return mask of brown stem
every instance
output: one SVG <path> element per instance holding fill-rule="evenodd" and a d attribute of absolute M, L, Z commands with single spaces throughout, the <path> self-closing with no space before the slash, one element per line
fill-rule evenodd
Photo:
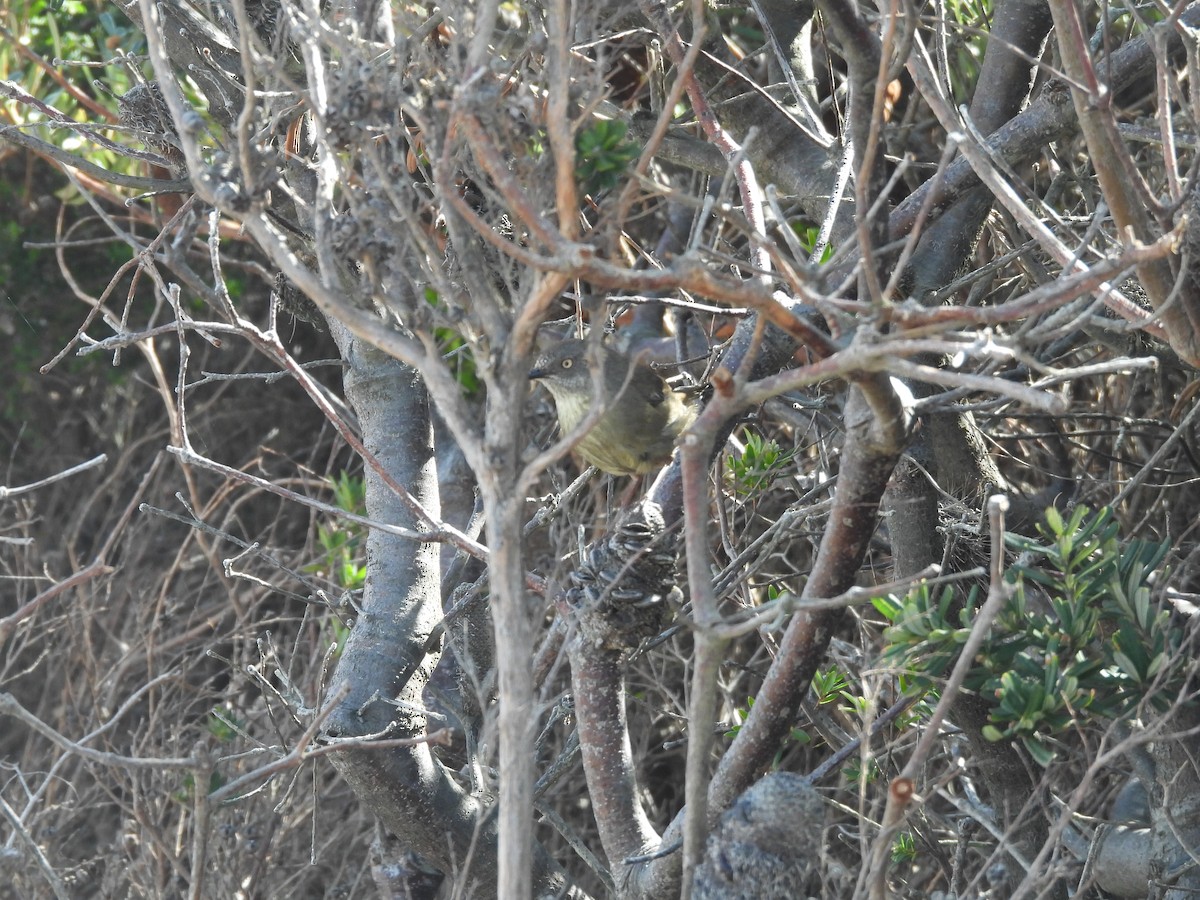
<path fill-rule="evenodd" d="M 885 488 L 901 452 L 907 429 L 897 399 L 887 399 L 892 390 L 886 377 L 869 378 L 867 391 L 852 390 L 846 409 L 847 438 L 830 517 L 810 576 L 802 594 L 803 599 L 828 597 L 841 593 L 853 584 L 875 528 L 879 505 Z M 795 721 L 802 700 L 834 634 L 844 618 L 844 609 L 797 614 L 787 629 L 774 662 L 737 737 L 717 768 L 709 793 L 710 810 L 723 811 L 764 770 Z M 871 408 L 880 411 L 892 410 L 887 420 L 877 419 Z"/>

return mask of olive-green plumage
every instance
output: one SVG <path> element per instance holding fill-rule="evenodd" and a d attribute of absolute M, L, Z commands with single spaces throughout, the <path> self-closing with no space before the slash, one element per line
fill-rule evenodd
<path fill-rule="evenodd" d="M 589 354 L 595 353 L 602 368 L 601 396 L 606 411 L 576 445 L 576 449 L 587 462 L 611 474 L 628 475 L 652 471 L 669 461 L 679 434 L 695 419 L 695 410 L 682 395 L 676 392 L 649 365 L 639 364 L 621 352 L 605 347 L 593 349 L 584 341 L 568 340 L 556 344 L 538 358 L 528 377 L 545 385 L 554 398 L 561 430 L 564 435 L 573 431 L 588 414 L 596 393 L 595 380 Z"/>

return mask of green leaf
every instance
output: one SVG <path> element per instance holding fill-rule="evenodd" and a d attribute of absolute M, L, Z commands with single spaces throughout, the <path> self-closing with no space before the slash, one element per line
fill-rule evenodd
<path fill-rule="evenodd" d="M 875 609 L 890 622 L 894 622 L 902 609 L 902 602 L 892 594 L 880 597 L 873 597 L 871 602 Z"/>
<path fill-rule="evenodd" d="M 1118 650 L 1113 653 L 1114 661 L 1126 675 L 1135 681 L 1141 682 L 1141 672 L 1139 668 L 1128 655 Z"/>
<path fill-rule="evenodd" d="M 1049 766 L 1053 762 L 1055 754 L 1051 747 L 1035 736 L 1022 736 L 1022 743 L 1033 759 L 1044 768 Z"/>

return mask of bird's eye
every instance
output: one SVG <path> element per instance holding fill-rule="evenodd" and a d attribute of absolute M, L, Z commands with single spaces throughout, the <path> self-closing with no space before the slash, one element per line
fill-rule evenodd
<path fill-rule="evenodd" d="M 570 369 L 573 365 L 573 359 L 568 358 L 561 361 L 561 367 L 564 369 Z"/>

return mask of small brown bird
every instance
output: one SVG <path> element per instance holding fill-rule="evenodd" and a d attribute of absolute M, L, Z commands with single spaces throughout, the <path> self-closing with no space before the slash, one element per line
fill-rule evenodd
<path fill-rule="evenodd" d="M 576 449 L 587 462 L 610 474 L 629 475 L 650 472 L 669 461 L 678 436 L 695 419 L 696 411 L 683 395 L 674 391 L 649 365 L 638 363 L 619 351 L 603 346 L 594 350 L 584 341 L 568 340 L 556 344 L 538 358 L 528 377 L 544 384 L 554 398 L 561 430 L 564 435 L 574 430 L 589 413 L 595 393 L 591 355 L 595 353 L 603 369 L 600 393 L 606 411 L 577 444 Z"/>

